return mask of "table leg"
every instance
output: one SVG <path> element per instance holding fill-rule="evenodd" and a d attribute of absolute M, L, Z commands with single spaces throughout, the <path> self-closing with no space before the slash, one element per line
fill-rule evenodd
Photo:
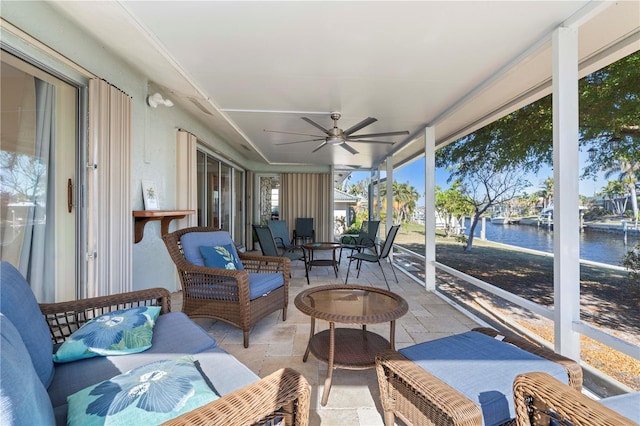
<path fill-rule="evenodd" d="M 310 352 L 310 348 L 311 340 L 315 333 L 315 318 L 311 317 L 310 333 L 307 347 L 305 353 L 303 357 L 303 362 L 306 362 L 308 358 Z"/>
<path fill-rule="evenodd" d="M 389 338 L 390 345 L 390 349 L 395 350 L 395 320 L 392 320 L 390 323 L 390 340 Z"/>
<path fill-rule="evenodd" d="M 335 340 L 335 323 L 330 321 L 330 343 L 329 350 L 328 369 L 324 387 L 323 394 L 321 401 L 321 405 L 324 406 L 327 404 L 329 394 L 331 386 L 333 369 L 334 360 Z"/>

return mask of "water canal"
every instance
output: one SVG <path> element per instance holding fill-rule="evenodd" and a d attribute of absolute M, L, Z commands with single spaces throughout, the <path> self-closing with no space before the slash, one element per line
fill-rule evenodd
<path fill-rule="evenodd" d="M 619 266 L 627 251 L 633 248 L 640 240 L 640 235 L 627 234 L 626 245 L 623 234 L 590 230 L 587 228 L 580 233 L 580 259 Z M 536 226 L 511 224 L 507 225 L 497 225 L 486 221 L 486 240 L 535 250 L 553 253 L 553 231 L 546 228 Z M 481 224 L 476 227 L 474 238 L 480 238 Z M 468 235 L 470 224 L 470 219 L 466 219 L 466 234 Z"/>

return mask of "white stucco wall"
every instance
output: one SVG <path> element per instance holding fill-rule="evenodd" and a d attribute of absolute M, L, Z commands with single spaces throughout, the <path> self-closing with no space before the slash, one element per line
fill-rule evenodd
<path fill-rule="evenodd" d="M 119 88 L 133 98 L 132 156 L 131 175 L 132 206 L 133 210 L 142 210 L 141 180 L 153 180 L 158 187 L 162 209 L 175 209 L 176 137 L 177 128 L 182 128 L 197 135 L 211 145 L 218 147 L 241 166 L 246 167 L 245 161 L 239 156 L 233 157 L 234 151 L 201 123 L 176 106 L 169 108 L 163 107 L 149 108 L 146 103 L 147 94 L 159 91 L 141 72 L 123 61 L 115 54 L 107 50 L 97 41 L 91 38 L 67 19 L 54 11 L 48 4 L 41 2 L 2 2 L 2 18 L 92 73 Z M 133 245 L 133 289 L 142 289 L 154 287 L 164 287 L 172 291 L 179 287 L 175 267 L 170 259 L 160 235 L 160 221 L 153 221 L 146 225 L 144 237 L 140 243 Z M 73 80 L 88 82 L 86 78 L 66 67 L 27 43 L 8 35 L 3 31 L 2 41 L 49 66 L 71 76 Z M 166 98 L 172 96 L 163 92 Z"/>

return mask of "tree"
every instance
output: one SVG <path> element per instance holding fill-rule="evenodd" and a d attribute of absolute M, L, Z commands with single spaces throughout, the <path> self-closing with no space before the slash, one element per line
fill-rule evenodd
<path fill-rule="evenodd" d="M 465 171 L 453 171 L 460 180 L 460 186 L 462 194 L 467 197 L 473 206 L 474 211 L 471 222 L 469 234 L 465 251 L 471 251 L 475 229 L 482 215 L 493 205 L 511 200 L 520 192 L 530 185 L 524 178 L 524 174 L 516 166 L 496 168 L 494 161 L 471 161 L 474 165 L 472 169 L 468 167 L 461 169 Z"/>
<path fill-rule="evenodd" d="M 454 230 L 454 223 L 463 216 L 469 215 L 473 214 L 473 204 L 460 190 L 460 186 L 458 182 L 454 182 L 451 188 L 443 191 L 437 186 L 435 193 L 435 209 L 439 216 L 444 222 L 445 237 L 449 237 Z"/>
<path fill-rule="evenodd" d="M 420 195 L 414 187 L 408 183 L 399 183 L 394 181 L 392 184 L 393 198 L 393 206 L 395 223 L 405 223 L 409 221 L 413 215 L 416 205 L 417 200 L 419 199 Z M 383 205 L 385 205 L 386 199 L 386 184 L 380 187 L 380 195 L 383 201 Z"/>
<path fill-rule="evenodd" d="M 615 174 L 618 174 L 618 181 L 623 184 L 627 191 L 625 191 L 624 195 L 630 194 L 633 217 L 636 228 L 638 224 L 638 208 L 636 186 L 638 182 L 638 176 L 640 173 L 640 162 L 631 163 L 621 158 L 612 164 L 605 173 L 605 178 L 608 178 Z"/>
<path fill-rule="evenodd" d="M 627 193 L 623 184 L 619 181 L 609 181 L 606 186 L 602 191 L 600 195 L 606 196 L 613 206 L 613 213 L 619 215 L 623 215 L 626 209 L 627 199 Z"/>

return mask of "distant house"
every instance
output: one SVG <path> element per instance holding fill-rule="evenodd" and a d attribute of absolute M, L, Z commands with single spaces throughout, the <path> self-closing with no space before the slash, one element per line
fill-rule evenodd
<path fill-rule="evenodd" d="M 349 227 L 355 219 L 355 208 L 360 200 L 358 197 L 336 189 L 334 189 L 334 218 L 337 223 L 337 219 L 344 217 L 345 219 L 345 227 Z"/>

